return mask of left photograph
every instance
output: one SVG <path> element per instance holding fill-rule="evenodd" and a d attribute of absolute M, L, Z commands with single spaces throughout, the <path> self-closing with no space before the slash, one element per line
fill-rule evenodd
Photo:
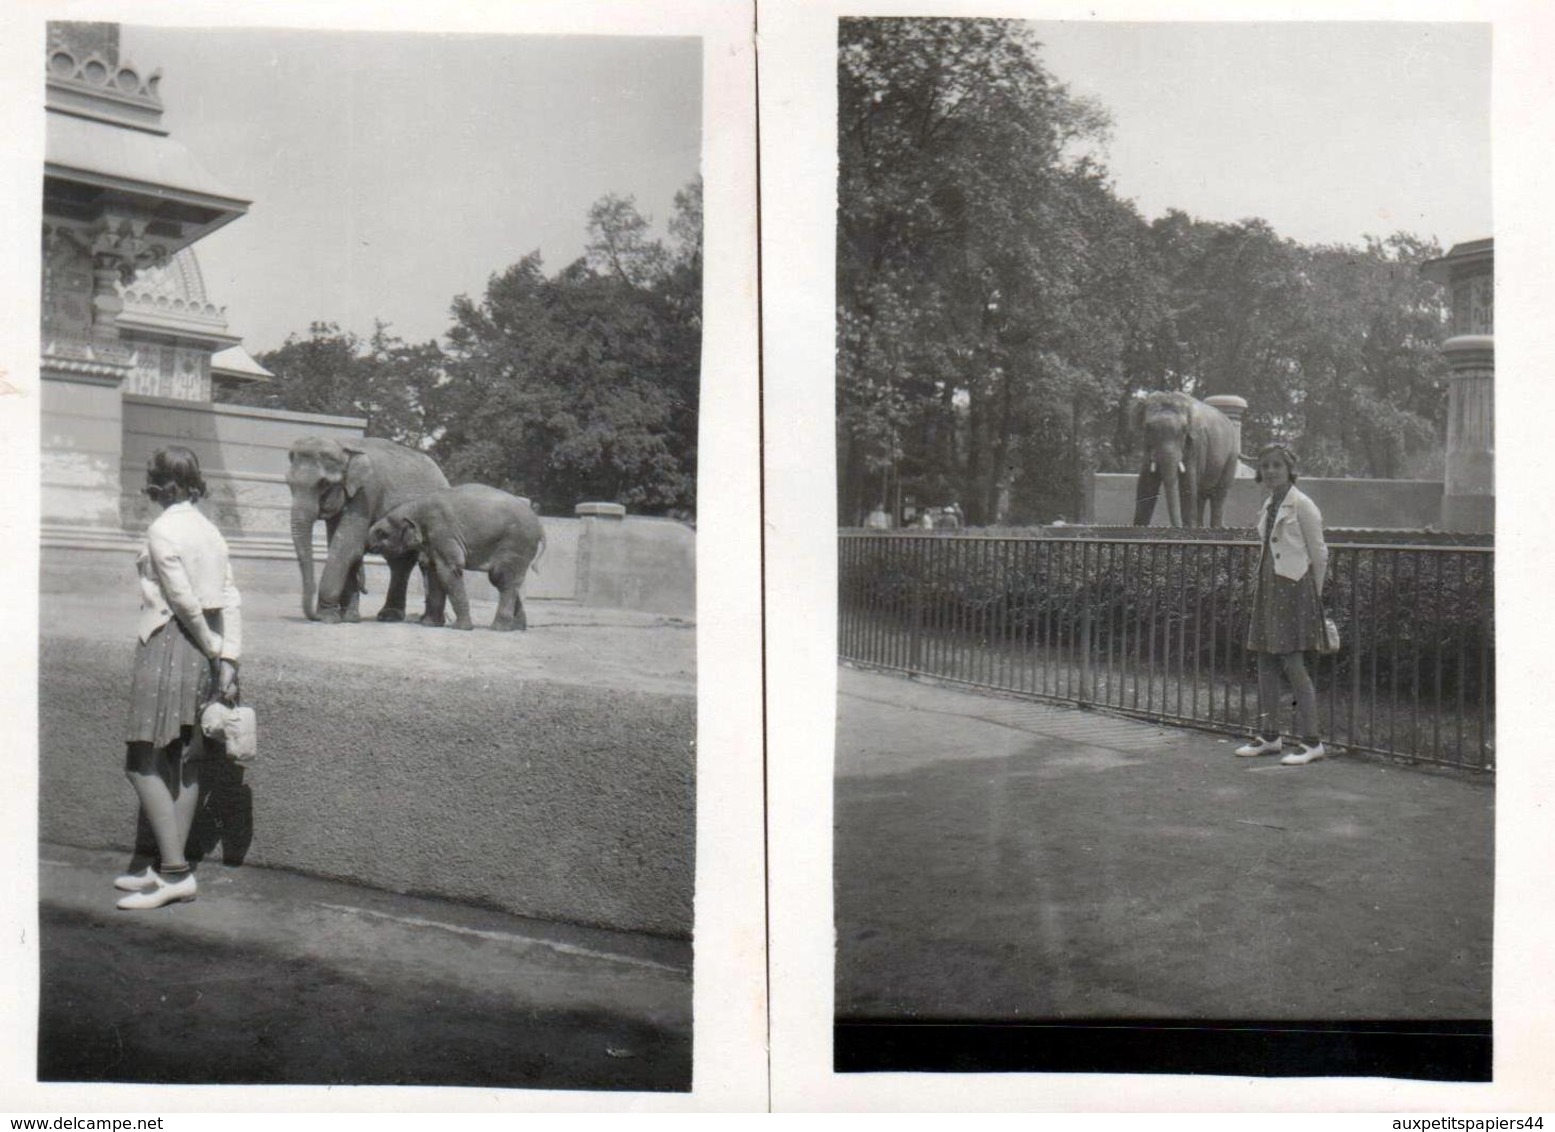
<path fill-rule="evenodd" d="M 444 34 L 54 22 L 47 27 L 42 230 L 38 1081 L 182 1084 L 385 1084 L 678 1092 L 691 1089 L 697 715 L 697 467 L 702 333 L 702 39 L 691 36 Z"/>

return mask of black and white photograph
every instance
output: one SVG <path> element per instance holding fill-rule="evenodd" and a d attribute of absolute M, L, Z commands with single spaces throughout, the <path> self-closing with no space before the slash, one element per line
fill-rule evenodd
<path fill-rule="evenodd" d="M 36 1079 L 41 1084 L 440 1086 L 680 1095 L 693 1090 L 693 995 L 710 923 L 699 903 L 699 530 L 731 531 L 727 492 L 698 490 L 728 443 L 702 444 L 706 51 L 726 48 L 687 19 L 627 20 L 589 33 L 145 24 L 126 18 L 38 23 L 44 135 L 39 326 Z M 749 225 L 720 238 L 725 281 L 754 257 L 754 194 L 742 176 Z M 719 753 L 759 806 L 759 734 Z M 743 381 L 754 406 L 754 348 L 717 364 L 727 397 Z M 756 655 L 728 678 L 760 678 Z M 739 148 L 738 113 L 718 145 Z"/>
<path fill-rule="evenodd" d="M 763 46 L 811 61 L 763 87 L 763 227 L 805 234 L 763 254 L 769 625 L 768 767 L 773 837 L 800 848 L 769 860 L 772 970 L 773 1090 L 780 1106 L 1052 1112 L 1373 1111 L 1540 1106 L 1540 1028 L 1551 998 L 1538 940 L 1547 910 L 1539 708 L 1544 685 L 1539 500 L 1546 470 L 1535 415 L 1546 236 L 1535 201 L 1546 103 L 1528 82 L 1548 29 L 1503 5 L 1291 6 L 810 3 L 764 23 Z M 778 423 L 823 399 L 833 410 L 826 437 L 789 435 Z M 794 625 L 784 610 L 830 611 L 823 625 Z M 792 137 L 826 138 L 823 156 Z"/>
<path fill-rule="evenodd" d="M 1548 224 L 1555 13 L 1533 0 L 917 0 L 315 0 L 20 0 L 0 14 L 0 535 L 0 726 L 10 741 L 0 805 L 0 1110 L 15 1127 L 146 1132 L 205 1124 L 502 1124 L 581 1113 L 1035 1113 L 1046 1126 L 1287 1122 L 1537 1131 L 1552 1102 L 1555 761 L 1544 756 L 1554 606 L 1547 599 L 1554 226 Z"/>
<path fill-rule="evenodd" d="M 1488 24 L 1066 24 L 967 18 L 842 18 L 838 32 L 837 405 L 838 701 L 836 787 L 836 1067 L 1116 1070 L 1488 1080 L 1490 1072 L 1495 770 L 1493 259 L 1489 158 L 1490 34 Z"/>

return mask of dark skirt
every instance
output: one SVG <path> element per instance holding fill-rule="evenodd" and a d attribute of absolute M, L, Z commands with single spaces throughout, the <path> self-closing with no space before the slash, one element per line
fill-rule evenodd
<path fill-rule="evenodd" d="M 150 743 L 157 749 L 182 740 L 187 743 L 189 757 L 202 757 L 204 744 L 198 741 L 198 716 L 210 692 L 210 663 L 182 623 L 175 617 L 136 647 L 126 737 L 128 743 Z M 221 611 L 206 611 L 206 621 L 214 632 L 221 633 Z"/>
<path fill-rule="evenodd" d="M 1272 556 L 1264 550 L 1251 613 L 1247 644 L 1248 650 L 1279 654 L 1320 649 L 1324 634 L 1324 612 L 1316 587 L 1315 575 L 1311 568 L 1299 579 L 1293 580 L 1278 575 L 1274 569 Z"/>

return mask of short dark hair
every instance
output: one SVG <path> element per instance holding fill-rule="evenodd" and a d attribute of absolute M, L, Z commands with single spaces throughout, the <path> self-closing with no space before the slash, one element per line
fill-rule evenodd
<path fill-rule="evenodd" d="M 196 455 L 184 446 L 166 446 L 156 450 L 148 461 L 146 494 L 164 506 L 183 500 L 196 501 L 205 495 L 207 490 Z"/>
<path fill-rule="evenodd" d="M 1297 458 L 1292 449 L 1282 444 L 1275 444 L 1264 447 L 1257 455 L 1255 466 L 1255 483 L 1263 484 L 1261 465 L 1264 457 L 1272 454 L 1280 456 L 1287 467 L 1289 474 L 1289 482 L 1293 484 L 1297 481 Z"/>

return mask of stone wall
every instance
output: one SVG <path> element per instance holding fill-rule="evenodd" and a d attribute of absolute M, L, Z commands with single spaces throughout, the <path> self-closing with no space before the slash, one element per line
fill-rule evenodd
<path fill-rule="evenodd" d="M 1339 528 L 1408 529 L 1440 528 L 1443 484 L 1439 481 L 1299 478 L 1298 485 L 1319 505 L 1326 526 Z M 1095 526 L 1127 526 L 1133 523 L 1137 478 L 1136 474 L 1104 473 L 1095 475 L 1091 502 Z M 1262 488 L 1251 478 L 1235 482 L 1225 504 L 1224 525 L 1235 527 L 1253 526 L 1263 493 Z M 1165 502 L 1158 502 L 1152 525 L 1166 526 Z"/>
<path fill-rule="evenodd" d="M 51 380 L 40 383 L 41 515 L 44 524 L 116 528 L 119 520 L 119 467 L 123 426 L 121 394 L 113 384 Z"/>
<path fill-rule="evenodd" d="M 362 437 L 366 422 L 358 418 L 329 416 L 129 394 L 123 394 L 123 432 L 121 522 L 125 530 L 140 531 L 154 518 L 155 508 L 141 493 L 147 460 L 159 446 L 178 443 L 191 449 L 199 459 L 209 490 L 206 512 L 228 536 L 279 536 L 289 541 L 290 494 L 285 481 L 290 445 L 303 436 L 318 436 L 344 441 Z"/>
<path fill-rule="evenodd" d="M 208 765 L 191 845 L 194 856 L 296 872 L 493 908 L 528 917 L 683 938 L 691 936 L 695 833 L 695 697 L 553 681 L 512 659 L 529 642 L 492 641 L 501 635 L 362 625 L 328 629 L 260 617 L 245 626 L 244 694 L 259 716 L 259 756 L 246 769 L 221 761 Z M 48 842 L 128 850 L 137 840 L 134 795 L 113 766 L 123 755 L 123 705 L 134 639 L 132 617 L 116 612 L 113 640 L 46 634 L 40 652 L 39 835 Z M 408 634 L 428 638 L 416 661 L 365 664 L 330 661 L 324 643 L 402 639 Z M 449 659 L 465 652 L 508 655 L 507 664 Z"/>
<path fill-rule="evenodd" d="M 155 516 L 155 507 L 141 494 L 147 460 L 158 447 L 173 443 L 189 447 L 199 457 L 210 494 L 200 507 L 227 535 L 239 588 L 256 593 L 300 593 L 300 576 L 289 532 L 290 493 L 285 481 L 290 444 L 309 434 L 347 440 L 363 435 L 363 420 L 125 394 L 109 386 L 45 382 L 46 430 L 52 415 L 55 444 L 45 446 L 41 589 L 56 593 L 129 586 L 141 533 Z M 523 586 L 525 598 L 575 600 L 591 605 L 695 617 L 695 532 L 682 523 L 652 518 L 542 517 L 547 539 L 544 555 Z M 388 569 L 381 559 L 368 557 L 366 612 L 375 613 L 388 586 Z M 315 559 L 321 569 L 327 552 L 322 522 L 315 527 Z M 419 578 L 412 577 L 409 608 L 418 610 L 422 597 Z"/>
<path fill-rule="evenodd" d="M 577 601 L 590 605 L 695 617 L 696 533 L 683 523 L 666 519 L 635 517 L 620 519 L 591 517 L 581 520 L 583 529 L 578 551 Z"/>

